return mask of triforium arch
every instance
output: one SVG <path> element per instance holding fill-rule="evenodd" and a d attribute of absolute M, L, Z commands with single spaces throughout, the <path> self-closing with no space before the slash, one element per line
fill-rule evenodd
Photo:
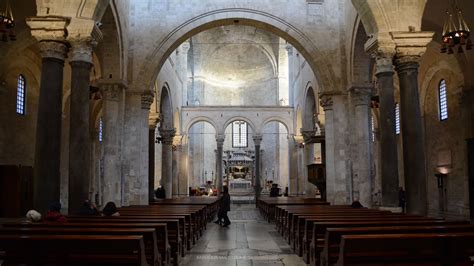
<path fill-rule="evenodd" d="M 218 131 L 219 125 L 212 119 L 208 117 L 204 116 L 200 116 L 195 118 L 190 121 L 185 125 L 184 125 L 182 134 L 189 134 L 190 131 L 193 126 L 199 123 L 206 123 L 211 125 L 217 133 Z"/>
<path fill-rule="evenodd" d="M 314 90 L 310 82 L 307 85 L 304 104 L 304 109 L 302 125 L 301 131 L 311 131 L 315 129 L 316 117 L 318 111 L 318 107 Z"/>
<path fill-rule="evenodd" d="M 217 134 L 224 134 L 227 127 L 236 121 L 243 121 L 247 123 L 248 125 L 252 130 L 253 134 L 260 134 L 261 132 L 261 128 L 254 124 L 252 120 L 245 117 L 239 116 L 234 116 L 230 118 L 222 124 Z"/>
<path fill-rule="evenodd" d="M 159 108 L 160 112 L 160 127 L 163 129 L 172 129 L 173 127 L 173 110 L 172 99 L 170 89 L 167 83 L 165 83 L 161 89 L 160 98 L 160 103 Z"/>
<path fill-rule="evenodd" d="M 270 31 L 286 40 L 298 50 L 306 58 L 322 88 L 336 88 L 338 83 L 335 74 L 332 69 L 331 64 L 328 60 L 315 45 L 313 41 L 301 30 L 288 22 L 265 12 L 242 8 L 227 8 L 203 14 L 186 21 L 171 31 L 167 36 L 156 43 L 155 48 L 152 52 L 147 55 L 148 60 L 141 67 L 138 75 L 143 77 L 137 86 L 147 88 L 153 83 L 169 55 L 183 42 L 198 33 L 219 26 L 239 24 L 252 26 Z M 329 66 L 322 68 L 317 66 Z"/>
<path fill-rule="evenodd" d="M 289 123 L 290 122 L 280 117 L 274 116 L 273 117 L 266 118 L 262 124 L 262 129 L 268 124 L 272 122 L 275 122 L 280 124 L 284 126 L 287 132 L 288 137 L 290 137 L 293 133 L 293 129 Z"/>

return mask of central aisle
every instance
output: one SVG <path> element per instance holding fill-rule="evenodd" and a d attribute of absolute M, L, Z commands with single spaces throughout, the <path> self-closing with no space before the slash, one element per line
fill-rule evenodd
<path fill-rule="evenodd" d="M 251 265 L 255 266 L 262 265 L 306 265 L 301 258 L 292 252 L 291 248 L 275 229 L 275 225 L 267 222 L 260 215 L 254 204 L 233 204 L 229 213 L 229 217 L 232 223 L 227 229 L 213 223 L 209 223 L 207 229 L 190 252 L 187 253 L 180 264 L 184 266 L 197 265 L 215 266 L 228 265 L 237 266 L 246 265 Z"/>

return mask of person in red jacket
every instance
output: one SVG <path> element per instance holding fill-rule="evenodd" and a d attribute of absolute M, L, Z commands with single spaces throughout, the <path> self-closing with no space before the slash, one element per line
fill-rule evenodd
<path fill-rule="evenodd" d="M 61 208 L 61 204 L 58 202 L 54 202 L 50 204 L 49 209 L 45 218 L 44 219 L 45 222 L 61 222 L 59 223 L 67 222 L 67 220 L 65 216 L 60 213 Z"/>

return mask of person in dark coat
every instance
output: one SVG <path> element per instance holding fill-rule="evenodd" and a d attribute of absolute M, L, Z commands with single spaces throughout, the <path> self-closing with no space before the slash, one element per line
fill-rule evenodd
<path fill-rule="evenodd" d="M 98 214 L 98 212 L 96 206 L 89 201 L 90 200 L 85 200 L 83 204 L 79 210 L 79 215 L 88 216 L 93 216 Z"/>
<path fill-rule="evenodd" d="M 231 223 L 227 215 L 227 212 L 230 211 L 230 204 L 231 202 L 230 197 L 227 186 L 223 186 L 223 195 L 220 202 L 220 206 L 217 214 L 218 218 L 214 223 L 228 227 Z"/>
<path fill-rule="evenodd" d="M 402 213 L 405 213 L 406 200 L 405 196 L 405 192 L 403 188 L 404 187 L 399 187 L 399 207 L 403 208 L 402 209 Z"/>

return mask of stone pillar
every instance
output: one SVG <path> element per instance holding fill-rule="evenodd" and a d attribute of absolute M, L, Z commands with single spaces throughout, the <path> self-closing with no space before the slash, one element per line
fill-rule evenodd
<path fill-rule="evenodd" d="M 148 176 L 149 196 L 149 200 L 151 203 L 154 199 L 155 175 L 155 145 L 156 137 L 155 139 L 156 131 L 156 127 L 159 120 L 158 117 L 150 117 L 149 120 L 148 143 L 149 147 L 148 148 Z"/>
<path fill-rule="evenodd" d="M 425 215 L 427 211 L 426 168 L 423 132 L 420 103 L 419 99 L 418 74 L 419 60 L 426 49 L 426 45 L 432 40 L 433 32 L 411 32 L 409 33 L 392 33 L 393 38 L 397 46 L 397 54 L 395 58 L 395 64 L 399 79 L 400 89 L 401 124 L 403 135 L 403 148 L 404 170 L 406 189 L 407 210 L 409 213 Z"/>
<path fill-rule="evenodd" d="M 68 184 L 69 188 L 68 198 L 69 206 L 69 213 L 73 214 L 78 212 L 84 200 L 90 200 L 91 196 L 89 191 L 89 187 L 91 176 L 91 159 L 90 157 L 91 143 L 89 131 L 90 127 L 89 99 L 90 73 L 92 65 L 92 45 L 90 40 L 78 40 L 72 42 L 72 56 L 70 60 L 71 70 L 71 85 L 70 108 L 70 124 L 69 147 L 69 180 Z"/>
<path fill-rule="evenodd" d="M 139 117 L 139 128 L 138 126 L 140 136 L 139 141 L 140 151 L 139 149 L 140 161 L 139 174 L 132 185 L 129 190 L 130 196 L 130 204 L 135 205 L 148 205 L 150 196 L 149 193 L 149 166 L 150 162 L 149 153 L 150 153 L 149 148 L 149 129 L 150 107 L 154 100 L 154 93 L 150 91 L 146 91 L 141 94 L 141 107 Z"/>
<path fill-rule="evenodd" d="M 305 197 L 308 198 L 315 198 L 315 185 L 310 182 L 308 167 L 309 165 L 313 164 L 314 152 L 314 143 L 311 143 L 311 138 L 317 133 L 313 130 L 305 130 L 301 129 L 301 132 L 303 136 L 304 142 L 304 143 L 302 150 L 303 154 L 304 152 L 303 160 L 304 174 L 305 180 L 304 184 L 305 190 Z"/>
<path fill-rule="evenodd" d="M 299 186 L 298 169 L 297 171 L 298 163 L 298 154 L 297 152 L 299 144 L 296 140 L 296 136 L 292 135 L 289 140 L 289 162 L 290 174 L 289 191 L 289 195 L 292 196 L 296 196 L 298 193 Z"/>
<path fill-rule="evenodd" d="M 173 137 L 172 154 L 172 184 L 173 194 L 172 192 L 173 197 L 179 197 L 180 191 L 183 188 L 179 187 L 181 186 L 179 178 L 179 171 L 181 163 L 180 159 L 181 151 L 181 146 L 180 148 L 181 140 L 182 135 L 176 135 Z"/>
<path fill-rule="evenodd" d="M 99 85 L 101 89 L 103 97 L 102 117 L 103 127 L 103 176 L 101 182 L 101 188 L 102 202 L 105 203 L 111 201 L 121 207 L 123 196 L 123 176 L 121 164 L 122 157 L 120 152 L 122 146 L 121 135 L 124 119 L 123 120 L 125 93 L 125 85 L 120 81 L 100 80 Z"/>
<path fill-rule="evenodd" d="M 262 139 L 262 135 L 254 135 L 253 138 L 254 143 L 255 147 L 255 187 L 256 195 L 255 193 L 256 204 L 258 200 L 259 199 L 261 190 L 260 175 L 260 170 L 261 166 L 260 165 L 260 147 Z"/>
<path fill-rule="evenodd" d="M 188 170 L 188 162 L 189 158 L 188 151 L 189 151 L 188 146 L 188 136 L 184 135 L 181 135 L 179 139 L 180 139 L 178 148 L 179 156 L 178 181 L 180 185 L 179 190 L 178 192 L 180 196 L 188 196 L 189 189 L 190 183 L 189 185 Z"/>
<path fill-rule="evenodd" d="M 332 204 L 348 204 L 351 199 L 350 190 L 350 183 L 348 155 L 348 148 L 349 144 L 347 138 L 348 138 L 347 125 L 347 110 L 345 109 L 347 105 L 346 95 L 333 93 L 320 95 L 320 103 L 325 112 L 325 127 L 326 149 L 326 180 L 327 200 Z"/>
<path fill-rule="evenodd" d="M 173 138 L 175 134 L 176 130 L 174 129 L 169 129 L 160 127 L 159 129 L 162 142 L 162 173 L 161 186 L 165 189 L 166 197 L 168 199 L 172 198 L 172 150 Z"/>
<path fill-rule="evenodd" d="M 39 42 L 39 46 L 42 59 L 42 65 L 38 109 L 35 148 L 34 175 L 33 198 L 34 196 L 34 208 L 41 212 L 46 211 L 50 203 L 54 201 L 60 202 L 60 153 L 62 109 L 63 73 L 64 62 L 68 49 L 65 42 L 67 21 L 63 18 L 28 18 L 27 23 L 31 29 L 31 33 Z"/>
<path fill-rule="evenodd" d="M 219 195 L 223 190 L 223 182 L 222 178 L 223 174 L 222 164 L 223 160 L 223 146 L 225 138 L 225 134 L 218 134 L 216 137 L 217 148 L 216 159 L 216 186 L 218 190 Z"/>
<path fill-rule="evenodd" d="M 354 128 L 355 130 L 353 135 L 356 145 L 356 150 L 353 163 L 353 197 L 357 196 L 364 207 L 365 206 L 370 207 L 372 204 L 372 197 L 371 166 L 372 162 L 371 153 L 371 124 L 370 101 L 372 93 L 372 88 L 358 87 L 354 87 L 350 89 L 351 99 L 355 110 L 354 117 Z"/>

